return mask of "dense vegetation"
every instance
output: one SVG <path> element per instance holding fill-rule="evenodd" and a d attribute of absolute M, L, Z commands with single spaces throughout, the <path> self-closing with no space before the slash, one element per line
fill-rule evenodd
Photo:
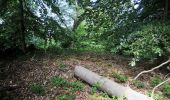
<path fill-rule="evenodd" d="M 170 57 L 170 0 L 0 0 L 0 57 L 3 58 L 11 56 L 16 57 L 22 55 L 26 56 L 28 53 L 33 54 L 37 53 L 35 51 L 41 50 L 44 51 L 53 50 L 53 52 L 61 53 L 60 50 L 68 50 L 97 52 L 98 53 L 105 52 L 110 53 L 114 55 L 120 55 L 131 59 L 127 62 L 132 66 L 136 66 L 141 61 L 149 61 L 157 65 L 169 59 Z M 65 81 L 65 80 L 59 77 L 55 77 L 50 80 L 53 85 L 67 84 L 65 87 L 69 87 L 77 89 L 82 89 L 82 85 L 81 83 Z M 39 94 L 43 94 L 45 89 L 42 85 L 33 84 L 30 89 L 35 93 Z M 126 82 L 129 78 L 119 73 L 112 72 L 112 77 L 117 78 L 118 81 L 122 82 Z M 145 86 L 141 81 L 135 81 L 132 83 L 141 88 Z M 154 80 L 150 83 L 153 87 L 158 84 L 163 80 Z M 169 85 L 164 86 L 164 92 L 169 95 Z M 60 69 L 64 70 L 65 66 L 62 64 Z M 58 98 L 65 98 L 65 95 L 60 95 L 62 96 Z"/>
<path fill-rule="evenodd" d="M 105 50 L 114 53 L 131 56 L 132 60 L 131 64 L 135 66 L 135 62 L 144 59 L 149 59 L 158 58 L 161 56 L 168 56 L 170 51 L 170 39 L 169 8 L 169 4 L 168 0 L 153 0 L 149 1 L 145 0 L 121 0 L 123 1 L 115 0 L 116 1 L 108 0 L 93 0 L 95 1 L 87 0 L 70 0 L 66 1 L 40 0 L 17 0 L 13 1 L 7 0 L 3 0 L 0 2 L 1 12 L 1 28 L 0 32 L 1 34 L 0 39 L 1 51 L 9 50 L 7 49 L 12 48 L 18 48 L 24 52 L 26 52 L 26 50 L 30 45 L 34 45 L 37 48 L 41 48 L 46 49 L 51 47 L 58 48 L 70 48 L 74 49 L 89 48 L 87 49 L 93 48 Z"/>

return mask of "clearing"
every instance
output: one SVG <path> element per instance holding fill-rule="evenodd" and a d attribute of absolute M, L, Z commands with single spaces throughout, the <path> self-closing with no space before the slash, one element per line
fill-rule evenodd
<path fill-rule="evenodd" d="M 1 98 L 5 100 L 16 100 L 20 99 L 29 100 L 73 100 L 71 99 L 78 100 L 87 100 L 87 99 L 91 100 L 94 96 L 102 98 L 106 97 L 106 94 L 96 89 L 95 86 L 90 87 L 87 83 L 83 82 L 74 76 L 74 69 L 76 65 L 81 65 L 86 68 L 90 69 L 92 71 L 124 85 L 126 85 L 129 79 L 133 79 L 138 73 L 144 70 L 149 69 L 154 66 L 150 64 L 142 62 L 137 65 L 137 67 L 132 67 L 128 64 L 130 59 L 121 56 L 101 53 L 100 54 L 94 53 L 85 52 L 79 53 L 69 53 L 65 52 L 61 54 L 51 53 L 37 52 L 36 55 L 32 55 L 28 54 L 25 56 L 18 57 L 17 59 L 5 59 L 0 61 L 1 70 L 0 77 L 0 86 L 7 87 L 11 86 L 15 87 L 14 89 L 1 91 Z M 141 80 L 131 83 L 130 85 L 133 89 L 140 92 L 145 93 L 152 90 L 154 85 L 156 84 L 154 80 L 159 77 L 160 81 L 167 73 L 160 70 L 155 70 L 154 72 L 148 73 L 140 76 L 138 80 Z M 155 93 L 161 93 L 162 88 L 158 88 Z M 166 95 L 166 99 L 168 100 L 168 95 Z M 153 83 L 150 80 L 154 81 Z"/>

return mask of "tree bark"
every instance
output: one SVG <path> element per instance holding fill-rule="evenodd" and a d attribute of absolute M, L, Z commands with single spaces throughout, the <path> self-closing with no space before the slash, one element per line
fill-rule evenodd
<path fill-rule="evenodd" d="M 76 76 L 83 80 L 91 85 L 95 85 L 97 82 L 99 85 L 99 87 L 98 88 L 107 93 L 111 96 L 125 97 L 129 100 L 151 100 L 153 99 L 143 94 L 137 92 L 129 88 L 130 87 L 125 87 L 119 84 L 104 77 L 100 76 L 93 72 L 92 72 L 85 68 L 80 66 L 76 66 L 75 69 L 75 76 Z"/>
<path fill-rule="evenodd" d="M 26 52 L 25 49 L 26 51 L 26 47 L 25 36 L 25 32 L 24 19 L 24 13 L 23 4 L 23 0 L 19 0 L 20 6 L 20 23 L 21 35 L 22 49 L 25 53 Z"/>

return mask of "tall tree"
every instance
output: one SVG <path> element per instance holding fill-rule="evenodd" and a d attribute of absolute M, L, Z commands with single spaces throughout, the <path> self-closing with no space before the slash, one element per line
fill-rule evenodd
<path fill-rule="evenodd" d="M 20 6 L 20 24 L 21 34 L 22 48 L 25 53 L 26 47 L 25 35 L 25 31 L 24 18 L 24 11 L 23 4 L 23 0 L 19 0 Z"/>

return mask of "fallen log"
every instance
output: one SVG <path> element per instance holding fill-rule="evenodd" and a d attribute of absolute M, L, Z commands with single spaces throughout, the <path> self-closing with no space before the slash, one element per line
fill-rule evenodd
<path fill-rule="evenodd" d="M 129 87 L 125 87 L 119 84 L 104 77 L 100 76 L 93 72 L 85 68 L 80 66 L 76 66 L 74 71 L 75 75 L 76 76 L 83 80 L 91 85 L 95 85 L 96 83 L 100 84 L 99 87 L 100 90 L 107 92 L 110 96 L 125 97 L 129 100 L 153 100 L 152 98 L 140 93 L 133 90 Z"/>

